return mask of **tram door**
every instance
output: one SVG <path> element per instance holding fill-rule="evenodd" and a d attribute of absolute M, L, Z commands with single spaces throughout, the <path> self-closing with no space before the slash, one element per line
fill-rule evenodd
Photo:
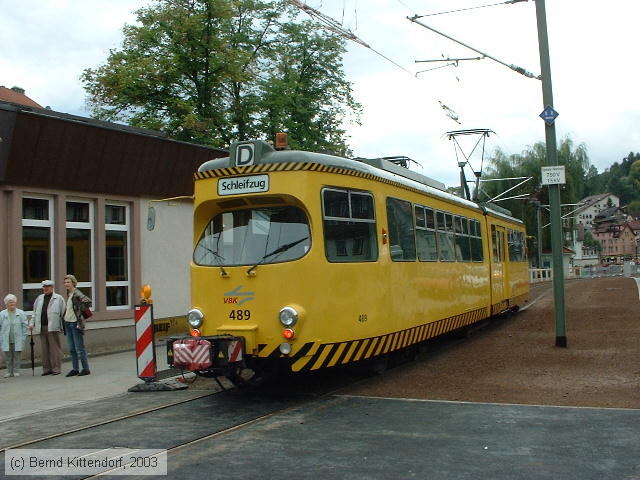
<path fill-rule="evenodd" d="M 492 258 L 491 267 L 492 301 L 492 305 L 496 305 L 506 299 L 506 284 L 505 247 L 505 228 L 495 225 L 491 225 L 491 238 Z"/>

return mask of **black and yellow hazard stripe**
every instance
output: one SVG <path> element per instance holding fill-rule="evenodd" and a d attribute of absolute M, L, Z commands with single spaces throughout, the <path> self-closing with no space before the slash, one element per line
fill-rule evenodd
<path fill-rule="evenodd" d="M 200 180 L 233 176 L 276 172 L 308 171 L 352 176 L 377 181 L 417 193 L 423 192 L 421 190 L 396 181 L 380 177 L 376 175 L 346 168 L 332 166 L 311 162 L 286 162 L 284 163 L 262 164 L 240 167 L 232 167 L 209 170 L 194 173 L 194 180 Z"/>
<path fill-rule="evenodd" d="M 471 324 L 488 317 L 488 310 L 486 307 L 403 330 L 379 336 L 341 342 L 319 344 L 314 342 L 308 342 L 292 352 L 288 358 L 292 371 L 306 371 L 342 365 L 395 351 Z M 279 352 L 279 346 L 271 346 L 261 343 L 258 347 L 258 356 L 262 359 L 273 359 L 286 357 Z"/>
<path fill-rule="evenodd" d="M 491 305 L 491 315 L 495 315 L 507 310 L 509 307 L 509 301 L 510 300 L 506 299 Z"/>

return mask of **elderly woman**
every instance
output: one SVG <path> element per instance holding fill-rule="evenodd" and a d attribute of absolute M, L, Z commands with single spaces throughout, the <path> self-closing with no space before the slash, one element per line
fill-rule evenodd
<path fill-rule="evenodd" d="M 19 374 L 22 352 L 27 334 L 27 317 L 24 311 L 16 308 L 17 304 L 17 300 L 16 296 L 12 294 L 8 294 L 4 299 L 5 309 L 0 312 L 0 336 L 1 348 L 4 353 L 7 366 L 7 372 L 3 377 L 17 377 L 21 375 Z"/>

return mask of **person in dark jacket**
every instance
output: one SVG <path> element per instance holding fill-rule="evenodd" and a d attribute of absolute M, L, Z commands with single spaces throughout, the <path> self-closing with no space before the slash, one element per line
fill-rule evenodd
<path fill-rule="evenodd" d="M 64 283 L 67 293 L 66 309 L 64 315 L 65 334 L 67 338 L 68 347 L 72 362 L 72 370 L 67 373 L 66 377 L 90 375 L 87 355 L 84 343 L 85 319 L 83 313 L 90 307 L 92 303 L 91 299 L 82 293 L 77 287 L 77 278 L 73 275 L 69 274 L 64 277 Z M 79 364 L 82 364 L 82 370 L 79 370 Z"/>

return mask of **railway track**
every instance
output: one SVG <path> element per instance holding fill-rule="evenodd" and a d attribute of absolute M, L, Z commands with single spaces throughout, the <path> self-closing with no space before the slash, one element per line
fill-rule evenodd
<path fill-rule="evenodd" d="M 0 453 L 4 453 L 6 450 L 11 449 L 29 447 L 40 442 L 50 440 L 94 428 L 143 415 L 179 405 L 213 395 L 216 393 L 207 393 L 202 395 L 191 398 L 157 406 L 115 417 L 71 428 L 58 432 L 22 441 L 12 444 L 6 446 L 0 447 Z M 15 421 L 15 419 L 10 419 L 7 421 Z"/>
<path fill-rule="evenodd" d="M 65 429 L 65 415 L 61 413 L 58 425 L 64 427 L 55 433 L 31 437 L 0 448 L 0 458 L 3 462 L 8 449 L 89 449 L 99 452 L 109 448 L 125 448 L 133 451 L 141 449 L 161 449 L 173 454 L 198 443 L 209 440 L 253 424 L 261 420 L 332 394 L 349 383 L 351 376 L 336 380 L 323 373 L 322 375 L 309 376 L 296 384 L 287 386 L 275 384 L 266 388 L 251 390 L 228 390 L 208 393 L 184 400 L 169 403 Z M 93 478 L 93 476 L 66 476 L 63 478 Z M 325 377 L 317 382 L 310 377 Z M 120 396 L 121 401 L 125 401 L 126 396 Z M 81 408 L 90 408 L 85 405 Z"/>
<path fill-rule="evenodd" d="M 304 401 L 299 397 L 280 398 L 247 394 L 233 390 L 204 395 L 199 397 L 113 418 L 72 429 L 66 429 L 57 433 L 17 443 L 3 448 L 1 456 L 3 460 L 7 449 L 91 449 L 98 453 L 108 448 L 147 449 L 164 449 L 171 451 L 205 438 L 211 438 L 222 433 L 256 421 Z M 77 478 L 93 478 L 79 475 Z"/>
<path fill-rule="evenodd" d="M 210 444 L 226 434 L 247 428 L 259 422 L 329 396 L 348 386 L 363 380 L 369 375 L 343 368 L 339 370 L 320 372 L 296 378 L 291 383 L 277 384 L 251 391 L 233 390 L 204 393 L 191 398 L 167 403 L 61 430 L 53 433 L 25 439 L 0 448 L 0 454 L 4 457 L 6 450 L 20 448 L 45 449 L 93 449 L 97 452 L 109 448 L 121 447 L 131 449 L 165 449 L 174 463 L 200 445 Z M 427 355 L 441 355 L 464 340 L 458 336 L 450 335 L 426 343 Z M 418 355 L 417 348 L 412 355 L 408 355 L 389 363 L 390 367 Z M 75 478 L 93 478 L 93 476 L 79 476 Z M 65 426 L 63 414 L 60 424 Z M 123 395 L 119 401 L 126 401 Z"/>
<path fill-rule="evenodd" d="M 166 449 L 167 463 L 171 455 L 173 461 L 175 460 L 175 456 L 179 455 L 187 449 L 195 447 L 207 441 L 214 441 L 219 437 L 248 427 L 262 421 L 280 414 L 284 414 L 289 410 L 299 408 L 303 402 L 299 402 L 292 405 L 274 410 L 246 421 L 235 425 L 231 425 L 222 429 L 200 437 Z M 116 468 L 100 473 L 100 474 L 83 477 L 83 480 L 101 477 L 104 475 L 114 474 L 123 468 Z M 127 464 L 122 467 L 126 468 L 131 464 Z"/>

